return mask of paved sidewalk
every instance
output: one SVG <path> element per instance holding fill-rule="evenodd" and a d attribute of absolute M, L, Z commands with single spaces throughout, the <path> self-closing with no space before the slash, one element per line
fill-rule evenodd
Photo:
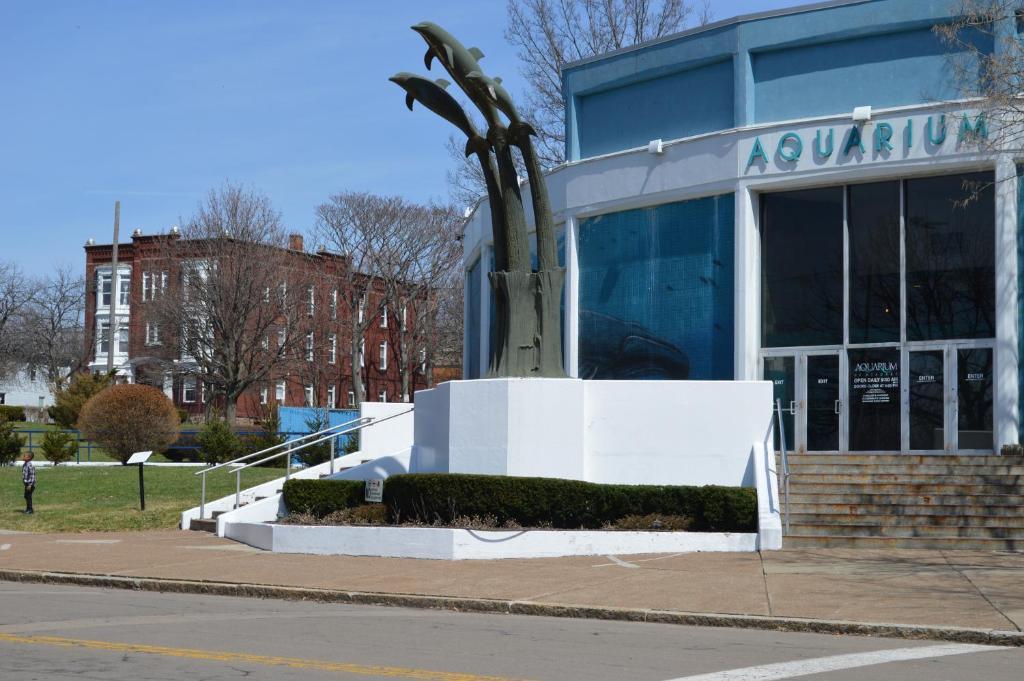
<path fill-rule="evenodd" d="M 0 571 L 21 570 L 239 583 L 378 593 L 519 601 L 588 608 L 617 608 L 936 626 L 1020 632 L 1024 627 L 1024 554 L 908 550 L 876 551 L 829 549 L 750 553 L 719 553 L 456 562 L 404 559 L 273 554 L 199 532 L 161 531 L 153 532 L 74 534 L 13 534 L 0 536 Z"/>

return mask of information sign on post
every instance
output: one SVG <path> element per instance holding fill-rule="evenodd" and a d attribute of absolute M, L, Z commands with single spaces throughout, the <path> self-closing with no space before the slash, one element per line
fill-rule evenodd
<path fill-rule="evenodd" d="M 140 510 L 145 511 L 145 497 L 143 472 L 144 464 L 152 455 L 152 450 L 133 453 L 127 461 L 127 465 L 138 465 L 139 477 Z"/>
<path fill-rule="evenodd" d="M 365 501 L 371 503 L 381 503 L 383 500 L 384 479 L 367 479 L 365 482 Z"/>

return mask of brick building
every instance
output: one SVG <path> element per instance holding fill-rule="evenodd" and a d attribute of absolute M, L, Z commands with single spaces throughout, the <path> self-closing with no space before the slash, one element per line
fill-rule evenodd
<path fill-rule="evenodd" d="M 197 419 L 210 407 L 220 408 L 208 403 L 213 392 L 204 383 L 202 372 L 186 355 L 173 330 L 161 328 L 156 303 L 169 288 L 182 284 L 183 263 L 190 258 L 190 243 L 173 230 L 169 234 L 149 236 L 136 229 L 129 243 L 119 244 L 117 276 L 112 276 L 112 244 L 85 244 L 87 285 L 85 323 L 86 351 L 91 371 L 105 371 L 110 350 L 119 381 L 146 383 L 161 388 L 176 405 Z M 339 290 L 346 258 L 326 251 L 306 252 L 301 235 L 291 235 L 288 249 L 271 249 L 303 283 L 298 291 L 289 291 L 288 303 L 303 320 L 301 341 L 294 358 L 276 367 L 267 378 L 252 387 L 238 399 L 237 417 L 241 422 L 259 418 L 268 404 L 336 408 L 357 407 L 352 381 L 351 332 L 345 323 L 352 291 Z M 360 364 L 367 401 L 399 401 L 403 399 L 399 354 L 399 335 L 402 323 L 414 311 L 385 308 L 378 316 L 382 287 L 372 285 L 362 308 L 377 317 L 364 332 Z M 423 387 L 425 374 L 417 352 L 410 368 L 413 390 Z M 111 302 L 117 319 L 113 349 L 110 342 Z M 261 341 L 264 348 L 277 342 L 269 331 Z M 168 258 L 168 241 L 174 240 L 176 257 Z M 284 282 L 279 295 L 286 296 Z M 263 295 L 272 295 L 269 286 Z"/>

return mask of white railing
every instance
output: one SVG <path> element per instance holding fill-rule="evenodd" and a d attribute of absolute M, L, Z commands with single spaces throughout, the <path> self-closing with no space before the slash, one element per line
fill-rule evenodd
<path fill-rule="evenodd" d="M 285 457 L 285 481 L 290 478 L 292 455 L 305 448 L 326 442 L 330 443 L 330 460 L 329 474 L 335 474 L 336 440 L 339 436 L 359 431 L 366 427 L 408 414 L 414 410 L 410 409 L 384 417 L 360 417 L 344 423 L 312 433 L 209 467 L 194 474 L 201 476 L 201 499 L 199 509 L 199 518 L 205 518 L 206 492 L 206 477 L 209 473 L 231 466 L 236 466 L 233 470 L 236 476 L 235 508 L 240 507 L 241 491 L 241 472 L 248 468 L 274 460 L 280 457 Z M 282 450 L 251 462 L 252 458 L 284 448 Z"/>

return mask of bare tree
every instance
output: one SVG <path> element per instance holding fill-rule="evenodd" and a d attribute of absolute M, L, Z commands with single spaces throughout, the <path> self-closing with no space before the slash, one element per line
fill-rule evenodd
<path fill-rule="evenodd" d="M 181 231 L 180 239 L 170 236 L 163 241 L 163 268 L 171 273 L 171 285 L 144 310 L 147 319 L 159 325 L 159 334 L 172 350 L 164 355 L 164 366 L 181 375 L 195 377 L 213 397 L 223 401 L 225 420 L 234 423 L 238 398 L 249 389 L 263 383 L 295 357 L 297 344 L 301 343 L 299 293 L 307 282 L 301 268 L 295 268 L 293 258 L 304 256 L 286 250 L 287 240 L 279 215 L 266 196 L 229 183 L 210 192 Z"/>
<path fill-rule="evenodd" d="M 934 30 L 948 47 L 947 60 L 950 74 L 961 98 L 977 100 L 977 107 L 984 116 L 984 135 L 978 134 L 977 121 L 971 127 L 978 144 L 1007 151 L 1018 151 L 1024 143 L 1024 100 L 1021 96 L 1021 83 L 1024 78 L 1024 46 L 1020 41 L 1017 27 L 1024 23 L 1024 4 L 1018 0 L 954 0 L 953 5 L 956 17 L 952 22 L 937 25 Z M 989 135 L 989 126 L 995 127 L 997 134 Z"/>
<path fill-rule="evenodd" d="M 413 392 L 416 373 L 422 373 L 429 377 L 435 353 L 433 331 L 436 322 L 439 292 L 453 272 L 459 272 L 462 250 L 458 232 L 464 221 L 452 206 L 423 206 L 407 204 L 411 219 L 403 222 L 404 231 L 397 235 L 396 246 L 392 258 L 382 263 L 381 276 L 396 324 L 392 325 L 393 352 L 397 362 L 401 383 L 401 400 L 409 401 Z"/>
<path fill-rule="evenodd" d="M 84 333 L 83 322 L 85 287 L 83 277 L 65 266 L 60 266 L 50 275 L 37 282 L 32 300 L 22 310 L 19 337 L 22 358 L 32 368 L 41 369 L 54 390 L 62 389 L 69 377 L 81 369 L 87 361 L 84 349 Z"/>
<path fill-rule="evenodd" d="M 369 362 L 365 354 L 366 332 L 392 301 L 384 283 L 383 272 L 393 270 L 401 258 L 402 236 L 408 232 L 410 223 L 414 218 L 406 201 L 399 197 L 352 192 L 342 192 L 318 207 L 316 233 L 326 248 L 344 257 L 344 264 L 333 274 L 339 293 L 339 306 L 344 306 L 346 313 L 339 321 L 347 337 L 349 358 L 352 369 L 352 388 L 358 405 L 366 398 L 366 366 Z"/>
<path fill-rule="evenodd" d="M 18 339 L 21 321 L 20 314 L 32 299 L 33 287 L 19 267 L 15 263 L 0 262 L 0 376 L 10 372 L 21 359 L 18 346 Z"/>
<path fill-rule="evenodd" d="M 567 63 L 595 56 L 674 33 L 693 23 L 700 25 L 710 23 L 712 16 L 709 0 L 508 0 L 505 39 L 516 48 L 528 87 L 520 112 L 538 133 L 537 154 L 542 165 L 549 168 L 565 162 L 565 113 L 562 89 L 561 70 Z M 450 199 L 458 206 L 471 207 L 487 192 L 479 165 L 472 159 L 466 157 L 464 140 L 451 136 L 446 147 L 453 164 L 447 174 Z M 522 168 L 521 158 L 516 154 L 517 168 Z"/>
<path fill-rule="evenodd" d="M 522 73 L 529 85 L 522 112 L 538 133 L 538 157 L 548 167 L 564 162 L 564 127 L 565 113 L 562 89 L 561 70 L 567 63 L 595 56 L 678 32 L 693 20 L 702 25 L 711 21 L 710 0 L 698 4 L 685 0 L 508 0 L 506 38 L 517 49 Z"/>

